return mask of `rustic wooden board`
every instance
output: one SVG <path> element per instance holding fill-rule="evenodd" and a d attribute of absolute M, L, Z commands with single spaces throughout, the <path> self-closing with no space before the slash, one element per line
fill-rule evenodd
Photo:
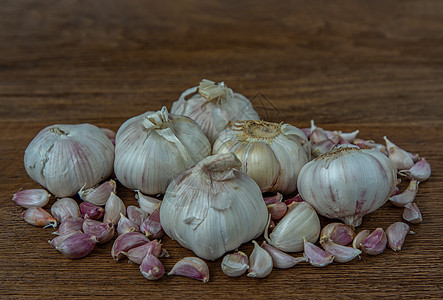
<path fill-rule="evenodd" d="M 85 297 L 151 297 L 248 298 L 252 297 L 293 298 L 297 297 L 322 298 L 388 297 L 393 298 L 443 298 L 443 273 L 441 259 L 443 245 L 441 215 L 442 188 L 443 60 L 443 1 L 281 1 L 265 4 L 254 1 L 175 1 L 11 1 L 2 1 L 0 12 L 0 208 L 0 294 L 2 298 Z M 165 277 L 157 282 L 149 282 L 141 276 L 137 267 L 124 261 L 114 262 L 110 256 L 111 244 L 100 245 L 88 258 L 70 261 L 46 244 L 52 230 L 27 225 L 20 217 L 22 209 L 10 201 L 12 194 L 21 188 L 40 187 L 28 177 L 23 166 L 23 150 L 39 130 L 53 123 L 90 123 L 115 130 L 127 119 L 148 110 L 156 110 L 165 105 L 169 107 L 182 91 L 197 84 L 203 78 L 225 82 L 235 90 L 251 98 L 262 116 L 271 121 L 282 121 L 306 128 L 312 118 L 325 129 L 360 130 L 360 136 L 380 142 L 385 134 L 403 148 L 426 157 L 434 169 L 430 180 L 421 184 L 417 199 L 424 218 L 423 224 L 411 226 L 416 234 L 408 237 L 403 250 L 397 253 L 388 249 L 380 256 L 362 255 L 361 259 L 345 264 L 335 263 L 325 268 L 315 268 L 305 263 L 290 270 L 274 270 L 269 277 L 259 280 L 246 277 L 228 278 L 220 270 L 220 260 L 208 262 L 212 279 L 206 284 L 180 277 Z M 393 222 L 401 220 L 402 210 L 388 204 L 365 218 L 361 229 L 385 228 Z M 172 257 L 162 260 L 169 271 L 178 259 L 193 254 L 166 237 L 163 242 Z M 118 192 L 128 205 L 136 202 L 131 191 L 119 185 Z M 240 247 L 249 254 L 252 249 L 251 244 Z"/>

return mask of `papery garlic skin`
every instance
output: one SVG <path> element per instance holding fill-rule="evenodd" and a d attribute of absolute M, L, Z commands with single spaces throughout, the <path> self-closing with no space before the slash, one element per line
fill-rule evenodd
<path fill-rule="evenodd" d="M 247 174 L 257 182 L 263 192 L 280 192 L 284 194 L 289 194 L 295 191 L 297 187 L 297 178 L 301 169 L 310 160 L 310 145 L 305 135 L 300 129 L 288 124 L 281 124 L 262 121 L 239 121 L 231 123 L 228 126 L 220 135 L 214 144 L 213 151 L 214 154 L 233 153 L 239 158 L 242 163 L 241 171 Z"/>
<path fill-rule="evenodd" d="M 58 197 L 67 197 L 72 196 L 78 192 L 83 186 L 90 188 L 111 175 L 113 169 L 114 153 L 114 146 L 103 131 L 91 124 L 68 125 L 57 124 L 49 126 L 40 131 L 30 143 L 26 149 L 24 157 L 24 163 L 26 171 L 32 179 L 48 189 L 51 193 Z"/>
<path fill-rule="evenodd" d="M 240 167 L 241 163 L 233 153 L 210 156 L 206 158 L 193 167 L 188 169 L 173 180 L 167 190 L 160 208 L 160 220 L 164 230 L 169 237 L 176 240 L 183 246 L 194 251 L 196 255 L 205 259 L 214 260 L 218 258 L 228 251 L 234 250 L 244 243 L 262 234 L 267 222 L 267 210 L 259 187 L 249 176 L 235 169 Z"/>
<path fill-rule="evenodd" d="M 202 127 L 202 128 L 212 145 L 220 133 L 230 121 L 245 120 L 259 120 L 260 118 L 249 100 L 241 94 L 235 93 L 222 82 L 217 84 L 209 80 L 203 79 L 199 86 L 191 88 L 183 92 L 178 100 L 174 102 L 171 109 L 171 113 L 182 115 L 189 117 Z M 193 96 L 186 100 L 185 98 L 193 94 Z"/>
<path fill-rule="evenodd" d="M 123 123 L 119 129 L 116 136 L 115 160 L 114 164 L 115 172 L 118 179 L 125 187 L 151 195 L 165 192 L 168 185 L 173 178 L 211 153 L 210 143 L 199 126 L 192 120 L 183 116 L 169 114 L 165 106 L 160 111 L 154 112 L 149 111 L 141 115 L 132 118 Z"/>
<path fill-rule="evenodd" d="M 340 148 L 323 155 L 306 164 L 301 171 L 298 178 L 299 193 L 304 200 L 312 205 L 320 215 L 334 219 L 339 219 L 348 225 L 356 227 L 361 224 L 363 216 L 374 211 L 386 203 L 396 186 L 396 170 L 391 161 L 379 151 L 370 149 Z"/>

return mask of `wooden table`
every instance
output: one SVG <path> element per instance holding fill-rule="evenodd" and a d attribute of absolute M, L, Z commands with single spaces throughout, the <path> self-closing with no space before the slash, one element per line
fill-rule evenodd
<path fill-rule="evenodd" d="M 255 1 L 75 1 L 11 1 L 2 1 L 0 12 L 0 202 L 0 274 L 2 298 L 93 297 L 213 298 L 354 298 L 358 297 L 421 298 L 443 298 L 442 241 L 442 209 L 443 31 L 443 1 L 278 1 L 266 4 Z M 23 166 L 23 153 L 28 143 L 42 128 L 55 123 L 90 123 L 115 130 L 128 118 L 165 105 L 169 108 L 183 90 L 196 85 L 203 78 L 225 82 L 236 91 L 252 99 L 262 117 L 275 122 L 287 122 L 299 127 L 307 127 L 312 118 L 322 128 L 345 131 L 360 130 L 360 137 L 381 142 L 384 135 L 403 148 L 426 157 L 434 169 L 430 180 L 421 184 L 416 200 L 423 214 L 423 224 L 411 226 L 416 234 L 408 237 L 403 250 L 398 253 L 388 249 L 380 256 L 362 255 L 361 259 L 345 264 L 334 263 L 326 268 L 315 268 L 305 263 L 288 270 L 275 270 L 266 279 L 229 278 L 220 271 L 220 259 L 209 263 L 212 279 L 206 284 L 181 277 L 166 276 L 158 282 L 151 282 L 142 277 L 137 267 L 124 261 L 116 262 L 110 257 L 111 243 L 98 246 L 90 256 L 80 260 L 68 260 L 47 244 L 51 231 L 26 224 L 20 217 L 22 209 L 10 200 L 16 190 L 40 187 L 28 177 Z M 386 204 L 383 208 L 365 217 L 361 229 L 385 228 L 401 218 L 402 210 Z M 172 257 L 163 260 L 167 271 L 181 258 L 192 254 L 167 237 L 162 241 Z M 118 192 L 128 205 L 136 203 L 133 192 L 119 185 Z M 250 243 L 240 248 L 250 254 L 252 247 Z"/>

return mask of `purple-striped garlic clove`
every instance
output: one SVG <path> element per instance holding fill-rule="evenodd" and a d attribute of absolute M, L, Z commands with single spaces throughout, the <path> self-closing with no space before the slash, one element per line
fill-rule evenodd
<path fill-rule="evenodd" d="M 284 269 L 292 268 L 296 265 L 301 262 L 306 262 L 309 260 L 305 257 L 294 257 L 270 245 L 265 242 L 264 240 L 261 246 L 265 251 L 269 253 L 272 258 L 273 266 L 277 268 Z"/>
<path fill-rule="evenodd" d="M 137 264 L 141 264 L 144 258 L 148 253 L 149 252 L 153 255 L 157 257 L 161 257 L 164 252 L 162 248 L 162 245 L 156 240 L 154 240 L 149 242 L 133 248 L 128 250 L 127 252 L 123 251 L 122 253 L 132 262 Z"/>
<path fill-rule="evenodd" d="M 81 217 L 79 207 L 77 203 L 74 199 L 70 198 L 61 198 L 56 201 L 51 207 L 51 213 L 55 219 L 59 222 L 63 222 L 63 220 L 70 217 L 74 217 L 76 218 Z"/>
<path fill-rule="evenodd" d="M 25 208 L 36 207 L 43 207 L 48 203 L 51 196 L 45 189 L 28 189 L 26 190 L 21 190 L 14 194 L 12 198 L 12 199 L 16 204 L 21 206 Z"/>
<path fill-rule="evenodd" d="M 242 275 L 248 270 L 249 266 L 248 264 L 249 262 L 247 255 L 243 252 L 239 251 L 231 254 L 227 254 L 223 259 L 221 264 L 221 268 L 224 274 L 225 274 L 230 277 L 238 277 Z"/>
<path fill-rule="evenodd" d="M 356 249 L 360 249 L 361 248 L 361 244 L 365 238 L 369 236 L 370 232 L 369 230 L 362 230 L 355 236 L 352 243 L 352 247 Z"/>
<path fill-rule="evenodd" d="M 161 225 L 160 220 L 160 209 L 158 209 L 152 213 L 142 224 L 140 227 L 140 231 L 146 235 L 148 237 L 152 239 L 156 239 L 160 238 L 164 235 L 164 231 Z"/>
<path fill-rule="evenodd" d="M 84 218 L 87 214 L 91 220 L 97 220 L 103 217 L 105 212 L 104 208 L 96 205 L 92 203 L 84 201 L 85 202 L 80 203 L 79 207 L 81 216 Z"/>
<path fill-rule="evenodd" d="M 374 149 L 378 150 L 386 155 L 388 155 L 388 153 L 385 145 L 380 144 L 376 143 L 373 141 L 356 138 L 353 143 L 353 144 L 357 146 L 361 149 Z"/>
<path fill-rule="evenodd" d="M 271 215 L 271 219 L 274 220 L 280 220 L 286 213 L 287 209 L 287 205 L 283 202 L 275 202 L 277 203 L 267 205 L 268 213 Z"/>
<path fill-rule="evenodd" d="M 160 260 L 154 255 L 150 252 L 149 251 L 142 261 L 140 265 L 140 271 L 144 277 L 148 279 L 149 280 L 157 280 L 164 276 L 165 271 L 164 267 Z"/>
<path fill-rule="evenodd" d="M 325 237 L 320 239 L 320 243 L 325 251 L 326 252 L 331 255 L 334 256 L 334 261 L 336 261 L 342 263 L 346 263 L 352 260 L 361 254 L 362 251 L 358 249 L 334 243 L 330 238 Z"/>
<path fill-rule="evenodd" d="M 87 233 L 96 236 L 99 244 L 105 243 L 109 241 L 113 238 L 115 233 L 115 229 L 113 224 L 109 222 L 105 223 L 90 219 L 87 215 L 83 222 L 82 229 L 84 233 Z"/>
<path fill-rule="evenodd" d="M 403 219 L 413 224 L 418 224 L 422 222 L 422 215 L 419 208 L 418 207 L 415 203 L 411 203 L 406 205 L 405 205 L 403 213 Z"/>
<path fill-rule="evenodd" d="M 145 220 L 148 216 L 148 213 L 145 212 L 141 209 L 135 206 L 131 205 L 129 206 L 128 206 L 126 210 L 128 218 L 129 219 L 140 228 L 141 225 Z"/>
<path fill-rule="evenodd" d="M 60 247 L 60 246 L 64 240 L 65 240 L 69 237 L 75 234 L 82 233 L 81 231 L 76 231 L 78 232 L 70 232 L 60 235 L 56 236 L 54 239 L 50 240 L 48 240 L 48 242 L 51 246 L 55 248 Z"/>
<path fill-rule="evenodd" d="M 392 224 L 386 229 L 386 233 L 389 247 L 393 250 L 396 251 L 400 251 L 405 241 L 406 236 L 411 232 L 410 229 L 409 225 L 403 222 L 397 222 Z"/>
<path fill-rule="evenodd" d="M 116 183 L 115 181 L 111 179 L 111 180 L 105 182 L 98 186 L 92 188 L 86 189 L 81 189 L 78 193 L 81 199 L 87 202 L 89 202 L 98 206 L 102 206 L 106 204 L 107 201 L 111 195 L 111 193 L 116 193 Z"/>
<path fill-rule="evenodd" d="M 97 238 L 92 235 L 84 233 L 76 233 L 69 236 L 65 239 L 55 248 L 62 253 L 67 257 L 71 259 L 78 259 L 86 256 L 91 253 L 95 246 L 97 242 Z"/>
<path fill-rule="evenodd" d="M 100 128 L 106 135 L 110 141 L 111 141 L 114 146 L 115 146 L 115 142 L 116 132 L 115 132 L 112 130 L 108 128 Z"/>
<path fill-rule="evenodd" d="M 328 139 L 328 136 L 326 132 L 323 128 L 317 127 L 314 122 L 314 120 L 311 120 L 311 125 L 310 132 L 309 136 L 308 136 L 311 143 L 313 145 L 317 143 L 321 142 Z"/>
<path fill-rule="evenodd" d="M 416 180 L 411 180 L 407 189 L 398 195 L 392 196 L 389 199 L 392 204 L 398 207 L 403 207 L 408 204 L 413 202 L 418 191 L 419 184 L 420 182 Z"/>
<path fill-rule="evenodd" d="M 117 225 L 117 231 L 118 235 L 121 235 L 125 233 L 130 232 L 139 231 L 139 227 L 130 220 L 125 216 L 122 214 L 120 214 L 120 218 Z"/>
<path fill-rule="evenodd" d="M 57 227 L 57 220 L 50 215 L 47 211 L 40 207 L 31 207 L 22 213 L 22 218 L 28 223 L 35 226 L 41 226 L 45 228 L 48 227 L 53 227 L 53 228 Z"/>
<path fill-rule="evenodd" d="M 289 199 L 284 200 L 284 203 L 288 206 L 293 203 L 296 202 L 296 203 L 301 202 L 303 202 L 304 201 L 300 195 L 298 193 L 297 195 Z"/>
<path fill-rule="evenodd" d="M 283 195 L 282 194 L 277 192 L 277 194 L 273 196 L 263 198 L 266 205 L 274 204 L 282 201 L 283 197 Z"/>
<path fill-rule="evenodd" d="M 332 263 L 334 259 L 334 256 L 328 253 L 322 249 L 307 241 L 306 238 L 303 238 L 304 246 L 304 252 L 303 256 L 307 258 L 309 263 L 314 266 L 317 267 L 324 267 Z"/>
<path fill-rule="evenodd" d="M 111 194 L 109 198 L 106 203 L 105 208 L 104 221 L 105 223 L 109 222 L 115 225 L 117 225 L 120 218 L 121 214 L 126 215 L 126 208 L 124 202 L 113 192 L 111 192 Z"/>
<path fill-rule="evenodd" d="M 64 235 L 70 232 L 75 232 L 82 231 L 83 223 L 84 219 L 79 217 L 71 217 L 64 219 L 64 221 L 59 225 L 58 229 L 54 234 L 60 235 Z"/>
<path fill-rule="evenodd" d="M 189 278 L 202 281 L 203 283 L 207 283 L 209 280 L 209 269 L 207 265 L 204 261 L 199 258 L 195 257 L 185 257 L 179 261 L 174 265 L 172 269 L 167 275 L 175 275 L 189 277 Z"/>
<path fill-rule="evenodd" d="M 336 146 L 336 143 L 333 141 L 329 139 L 325 140 L 324 140 L 313 145 L 312 146 L 311 150 L 313 157 L 317 157 L 330 151 Z"/>
<path fill-rule="evenodd" d="M 273 261 L 271 255 L 265 250 L 264 250 L 255 240 L 251 242 L 254 244 L 254 248 L 249 258 L 249 270 L 247 276 L 257 278 L 264 278 L 268 276 L 272 271 L 273 265 Z"/>
<path fill-rule="evenodd" d="M 124 258 L 124 252 L 127 253 L 131 249 L 142 245 L 149 242 L 149 239 L 144 235 L 140 233 L 136 232 L 128 232 L 117 237 L 114 242 L 111 250 L 111 254 L 114 259 L 117 260 Z"/>
<path fill-rule="evenodd" d="M 140 208 L 145 212 L 149 214 L 151 214 L 155 212 L 160 206 L 162 202 L 161 200 L 142 194 L 139 190 L 136 190 L 137 194 L 135 194 L 135 197 L 138 201 Z"/>
<path fill-rule="evenodd" d="M 385 136 L 384 135 L 384 140 L 385 140 L 388 153 L 388 156 L 398 170 L 402 170 L 409 169 L 414 165 L 414 163 L 411 157 L 408 153 L 408 152 L 399 147 L 393 143 Z"/>
<path fill-rule="evenodd" d="M 325 226 L 322 230 L 320 234 L 320 238 L 328 238 L 333 242 L 337 244 L 345 246 L 351 243 L 354 239 L 356 235 L 354 231 L 351 226 L 341 223 L 336 222 L 338 223 L 331 223 Z"/>
<path fill-rule="evenodd" d="M 431 167 L 430 165 L 425 158 L 420 158 L 411 168 L 407 170 L 403 170 L 399 171 L 399 174 L 403 175 L 409 178 L 410 179 L 414 179 L 420 181 L 424 181 L 428 180 L 431 175 Z"/>
<path fill-rule="evenodd" d="M 385 231 L 381 228 L 377 228 L 362 241 L 360 245 L 362 250 L 366 253 L 372 255 L 376 255 L 380 254 L 385 250 L 387 243 L 387 237 Z"/>

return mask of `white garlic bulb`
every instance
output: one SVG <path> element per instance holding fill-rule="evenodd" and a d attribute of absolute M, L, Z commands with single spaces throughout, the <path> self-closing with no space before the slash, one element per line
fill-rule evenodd
<path fill-rule="evenodd" d="M 386 155 L 377 150 L 370 149 L 340 148 L 331 152 L 322 155 L 305 165 L 299 175 L 298 182 L 299 192 L 302 198 L 316 209 L 318 213 L 328 218 L 339 219 L 345 223 L 355 227 L 361 224 L 363 216 L 374 211 L 383 205 L 395 189 L 397 177 L 395 167 Z"/>
<path fill-rule="evenodd" d="M 241 171 L 247 174 L 257 182 L 263 192 L 280 192 L 284 194 L 289 194 L 295 191 L 297 187 L 297 177 L 302 167 L 309 161 L 311 152 L 310 145 L 305 134 L 300 129 L 288 124 L 281 124 L 262 121 L 250 120 L 248 121 L 240 121 L 229 123 L 228 127 L 222 132 L 214 144 L 213 151 L 214 154 L 226 153 L 231 152 L 235 153 L 242 163 Z"/>
<path fill-rule="evenodd" d="M 141 115 L 132 118 L 123 123 L 117 132 L 116 140 L 114 170 L 117 178 L 125 187 L 151 195 L 160 193 L 164 193 L 171 180 L 186 169 L 210 154 L 211 148 L 210 143 L 199 126 L 192 120 L 187 117 L 169 114 L 165 106 L 160 111 L 154 112 L 149 111 Z"/>
<path fill-rule="evenodd" d="M 32 179 L 48 189 L 50 192 L 58 197 L 67 197 L 72 196 L 78 192 L 82 187 L 89 188 L 95 185 L 112 174 L 114 157 L 114 146 L 103 131 L 91 124 L 68 125 L 57 124 L 46 127 L 37 134 L 25 150 L 24 161 L 24 165 L 28 174 Z"/>
<path fill-rule="evenodd" d="M 200 258 L 215 260 L 228 251 L 236 249 L 242 244 L 262 234 L 266 225 L 268 212 L 259 187 L 249 176 L 237 170 L 241 163 L 233 153 L 210 156 L 204 159 L 175 178 L 168 187 L 160 209 L 160 218 L 163 228 L 169 237 L 176 240 L 184 247 L 193 250 Z"/>
<path fill-rule="evenodd" d="M 174 102 L 171 109 L 171 113 L 187 116 L 196 121 L 201 126 L 211 143 L 215 141 L 219 134 L 225 127 L 229 121 L 244 120 L 260 120 L 259 116 L 248 99 L 241 94 L 235 93 L 222 82 L 217 84 L 209 80 L 203 79 L 199 86 L 191 88 L 183 92 L 177 101 Z M 186 100 L 190 95 L 194 95 Z"/>

